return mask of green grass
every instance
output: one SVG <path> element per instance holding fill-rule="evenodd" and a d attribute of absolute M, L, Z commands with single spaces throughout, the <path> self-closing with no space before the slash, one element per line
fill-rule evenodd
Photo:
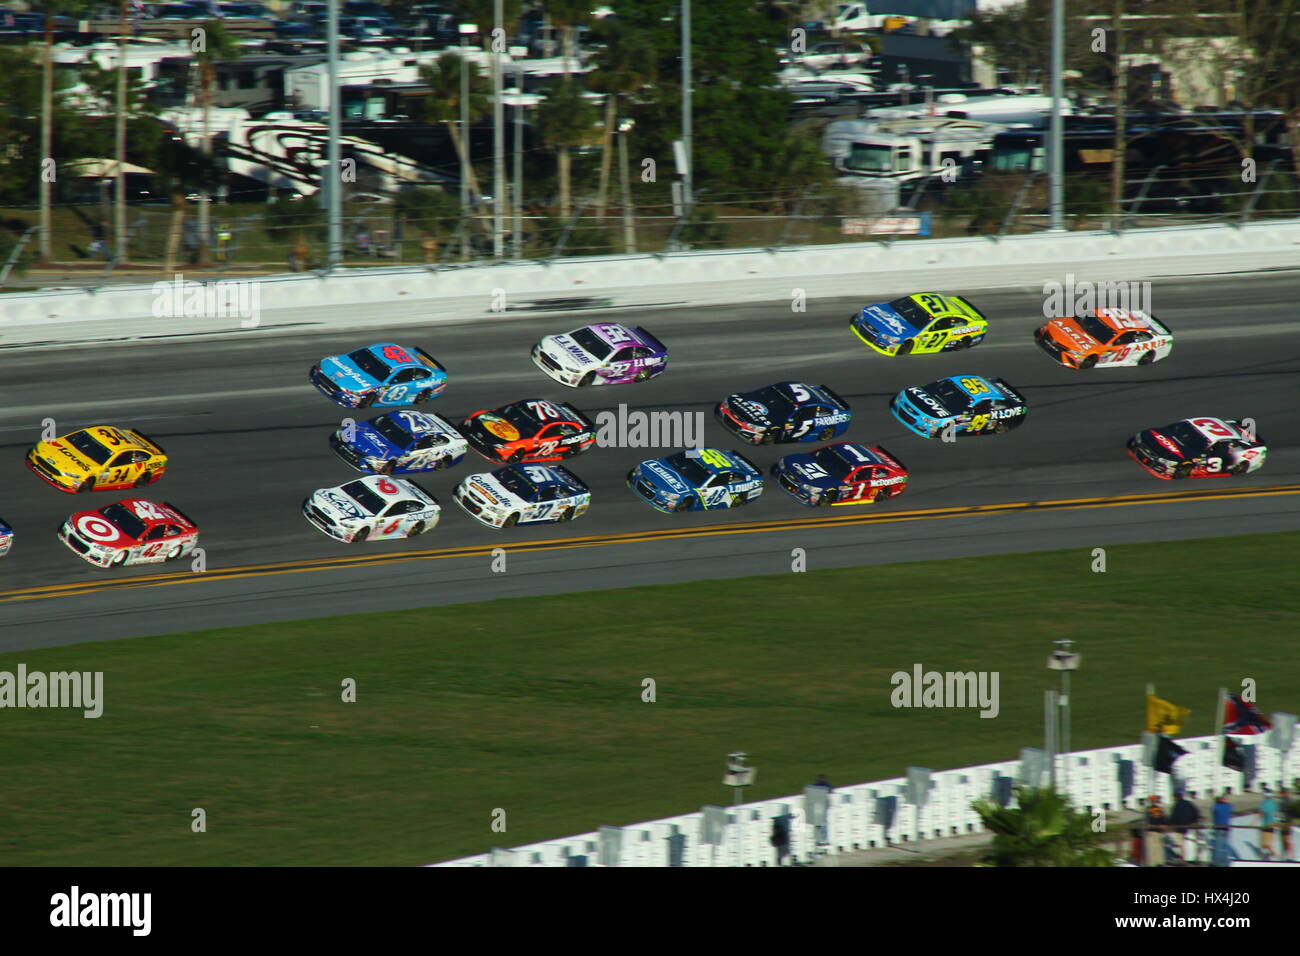
<path fill-rule="evenodd" d="M 103 670 L 106 704 L 98 721 L 64 710 L 0 710 L 0 751 L 6 787 L 0 854 L 2 864 L 415 864 L 685 812 L 729 799 L 720 782 L 725 754 L 743 748 L 760 771 L 753 800 L 794 793 L 823 771 L 840 784 L 899 776 L 909 764 L 941 769 L 1005 759 L 1041 741 L 1042 691 L 1056 682 L 1044 666 L 1053 638 L 1074 638 L 1084 658 L 1074 682 L 1074 745 L 1080 749 L 1135 741 L 1142 730 L 1144 684 L 1195 711 L 1184 734 L 1211 733 L 1216 688 L 1258 680 L 1262 710 L 1295 710 L 1300 687 L 1294 640 L 1300 631 L 1300 532 L 1108 548 L 1108 572 L 1092 574 L 1088 550 L 861 568 L 472 604 L 89 644 L 0 656 L 0 670 Z M 999 670 L 1002 708 L 998 719 L 980 719 L 974 710 L 895 710 L 890 705 L 890 675 L 917 662 L 936 670 Z M 207 811 L 207 833 L 190 832 L 191 809 Z M 357 680 L 358 702 L 340 702 L 341 681 Z M 508 832 L 490 831 L 493 808 L 507 810 Z M 641 681 L 657 681 L 657 702 L 641 702 Z"/>

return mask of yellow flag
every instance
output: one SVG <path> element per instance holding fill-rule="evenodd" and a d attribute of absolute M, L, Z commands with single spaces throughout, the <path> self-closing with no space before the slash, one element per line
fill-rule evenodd
<path fill-rule="evenodd" d="M 1156 733 L 1172 734 L 1180 732 L 1184 723 L 1191 713 L 1190 709 L 1178 706 L 1148 693 L 1146 697 L 1146 731 Z"/>

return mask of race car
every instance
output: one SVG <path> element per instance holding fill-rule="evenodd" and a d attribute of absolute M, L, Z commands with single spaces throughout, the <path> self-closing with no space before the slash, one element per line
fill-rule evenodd
<path fill-rule="evenodd" d="M 438 524 L 441 507 L 434 497 L 414 482 L 406 479 L 372 475 L 354 480 L 339 487 L 315 490 L 303 503 L 303 513 L 310 523 L 326 534 L 338 540 L 353 543 L 364 541 L 412 537 L 431 530 Z"/>
<path fill-rule="evenodd" d="M 1145 430 L 1130 438 L 1127 443 L 1128 454 L 1151 474 L 1163 479 L 1207 478 L 1248 473 L 1261 469 L 1267 455 L 1267 446 L 1239 421 L 1203 417 L 1184 420 L 1167 426 Z"/>
<path fill-rule="evenodd" d="M 590 503 L 590 494 L 585 483 L 564 467 L 529 464 L 520 464 L 468 476 L 453 490 L 454 500 L 470 515 L 485 525 L 499 529 L 512 527 L 517 524 L 562 522 L 573 520 L 586 512 Z"/>
<path fill-rule="evenodd" d="M 447 375 L 445 368 L 422 349 L 405 347 L 392 343 L 378 343 L 345 354 L 324 358 L 310 370 L 310 380 L 319 391 L 336 404 L 350 408 L 410 405 L 435 398 L 445 390 Z"/>
<path fill-rule="evenodd" d="M 1084 313 L 1072 318 L 1055 318 L 1035 331 L 1035 341 L 1051 357 L 1065 367 L 1085 370 L 1100 367 L 1147 365 L 1166 357 L 1172 352 L 1173 336 L 1165 325 L 1144 311 L 1103 308 Z"/>
<path fill-rule="evenodd" d="M 478 411 L 466 418 L 459 429 L 471 446 L 490 461 L 507 463 L 557 461 L 572 457 L 590 448 L 596 442 L 596 426 L 583 412 L 566 403 L 535 399 L 519 401 L 493 410 Z"/>
<path fill-rule="evenodd" d="M 905 490 L 909 475 L 905 466 L 882 447 L 843 442 L 824 446 L 809 453 L 799 453 L 785 456 L 772 466 L 771 473 L 782 489 L 802 503 L 811 506 L 837 506 L 869 503 L 897 496 Z"/>
<path fill-rule="evenodd" d="M 779 443 L 824 441 L 842 434 L 849 428 L 851 413 L 849 404 L 826 385 L 809 385 L 797 382 L 781 382 L 750 392 L 730 395 L 715 407 L 714 413 L 723 427 L 741 439 L 753 445 Z"/>
<path fill-rule="evenodd" d="M 707 449 L 686 450 L 668 457 L 643 461 L 629 472 L 625 484 L 657 510 L 666 513 L 736 507 L 761 497 L 764 477 L 754 464 L 738 452 Z"/>
<path fill-rule="evenodd" d="M 645 381 L 666 371 L 667 349 L 653 334 L 639 326 L 634 328 L 618 323 L 598 323 L 564 334 L 546 336 L 533 347 L 531 354 L 534 363 L 554 380 L 568 386 L 607 385 Z"/>
<path fill-rule="evenodd" d="M 467 451 L 467 442 L 452 425 L 437 415 L 420 411 L 400 410 L 383 414 L 367 421 L 343 426 L 330 437 L 330 446 L 340 458 L 359 471 L 369 474 L 401 474 L 445 469 L 460 463 Z"/>
<path fill-rule="evenodd" d="M 14 539 L 14 534 L 12 528 L 4 521 L 0 519 L 0 556 L 6 555 L 11 549 Z"/>
<path fill-rule="evenodd" d="M 168 460 L 164 451 L 156 442 L 133 429 L 107 425 L 85 428 L 35 445 L 26 455 L 26 465 L 36 475 L 57 489 L 69 493 L 97 490 L 117 490 L 140 487 L 158 480 L 166 471 Z"/>
<path fill-rule="evenodd" d="M 61 526 L 57 536 L 62 542 L 88 562 L 102 568 L 117 566 L 158 563 L 183 557 L 196 547 L 199 533 L 193 522 L 171 504 L 157 503 L 140 498 L 127 498 L 97 510 L 73 513 Z"/>
<path fill-rule="evenodd" d="M 909 430 L 925 438 L 932 438 L 942 433 L 951 423 L 954 432 L 971 435 L 1004 433 L 1023 424 L 1029 406 L 1023 396 L 1003 379 L 968 374 L 951 376 L 920 387 L 909 387 L 898 393 L 890 402 L 890 411 Z"/>
<path fill-rule="evenodd" d="M 973 305 L 963 297 L 933 293 L 919 293 L 896 299 L 890 302 L 866 306 L 851 317 L 851 328 L 860 339 L 875 351 L 885 355 L 926 354 L 972 347 L 982 341 L 987 332 L 988 324 L 986 317 Z"/>

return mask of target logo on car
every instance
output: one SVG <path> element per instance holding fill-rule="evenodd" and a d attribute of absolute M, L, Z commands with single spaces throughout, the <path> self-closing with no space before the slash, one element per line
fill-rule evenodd
<path fill-rule="evenodd" d="M 107 520 L 97 514 L 83 514 L 77 518 L 75 526 L 79 534 L 92 541 L 106 542 L 118 539 L 121 535 L 117 528 Z"/>

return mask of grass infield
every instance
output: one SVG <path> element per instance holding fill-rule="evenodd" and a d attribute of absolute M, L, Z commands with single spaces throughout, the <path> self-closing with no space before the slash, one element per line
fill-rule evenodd
<path fill-rule="evenodd" d="M 1212 733 L 1216 688 L 1254 678 L 1263 712 L 1300 707 L 1300 670 L 1294 644 L 1300 629 L 1300 532 L 1108 547 L 1106 573 L 1094 573 L 1088 549 L 800 573 L 491 602 L 214 630 L 0 655 L 0 671 L 104 671 L 104 713 L 91 721 L 78 710 L 0 709 L 6 820 L 0 831 L 0 865 L 417 864 L 680 813 L 731 800 L 720 781 L 727 752 L 745 749 L 760 773 L 746 800 L 794 794 L 821 772 L 839 785 L 900 775 L 909 764 L 944 769 L 1014 757 L 1023 745 L 1041 745 L 1043 690 L 1058 684 L 1045 665 L 1054 638 L 1074 638 L 1084 660 L 1074 679 L 1074 747 L 1082 749 L 1135 741 L 1142 730 L 1144 685 L 1194 711 L 1184 735 Z M 981 720 L 976 710 L 893 709 L 889 675 L 919 663 L 931 671 L 1000 671 L 1001 712 Z M 191 832 L 192 809 L 206 811 L 207 832 Z M 357 702 L 340 701 L 344 678 L 356 680 Z M 507 833 L 489 828 L 495 808 L 506 810 Z M 643 702 L 642 680 L 655 680 L 657 701 Z"/>

